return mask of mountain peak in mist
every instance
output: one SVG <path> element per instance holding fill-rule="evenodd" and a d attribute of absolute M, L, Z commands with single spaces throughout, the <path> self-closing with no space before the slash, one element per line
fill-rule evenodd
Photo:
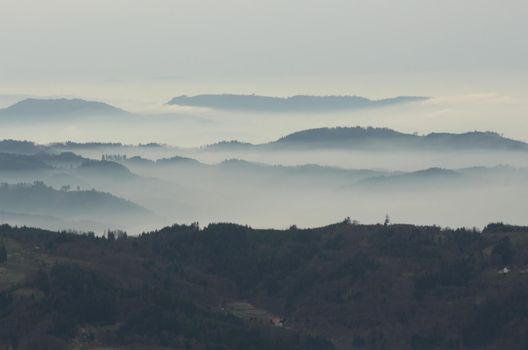
<path fill-rule="evenodd" d="M 126 115 L 128 112 L 108 104 L 101 102 L 78 99 L 67 99 L 63 98 L 57 99 L 42 99 L 28 98 L 14 104 L 6 108 L 0 110 L 0 116 L 23 117 L 33 117 L 40 116 L 44 117 L 57 116 L 75 116 L 98 115 Z"/>
<path fill-rule="evenodd" d="M 322 96 L 300 95 L 288 97 L 275 97 L 255 95 L 216 94 L 204 94 L 206 95 L 186 96 L 175 97 L 167 104 L 192 107 L 202 107 L 223 110 L 233 110 L 263 112 L 322 112 L 382 107 L 399 104 L 426 100 L 428 97 L 402 96 L 377 100 L 372 100 L 364 97 L 347 95 L 339 96 Z"/>
<path fill-rule="evenodd" d="M 494 132 L 483 132 L 475 131 L 457 134 L 453 133 L 433 133 L 423 136 L 416 134 L 407 134 L 386 128 L 338 127 L 336 128 L 321 128 L 304 130 L 287 135 L 268 145 L 277 147 L 282 146 L 290 146 L 306 148 L 355 148 L 391 148 L 422 149 L 455 149 L 478 150 L 482 149 L 523 150 L 528 150 L 528 144 L 523 142 L 504 137 Z"/>
<path fill-rule="evenodd" d="M 414 135 L 405 134 L 391 129 L 370 127 L 365 128 L 361 127 L 341 127 L 331 128 L 325 127 L 323 128 L 308 129 L 292 133 L 279 139 L 276 143 L 293 142 L 303 142 L 326 141 L 355 140 L 360 139 L 388 139 L 397 138 L 414 137 Z"/>

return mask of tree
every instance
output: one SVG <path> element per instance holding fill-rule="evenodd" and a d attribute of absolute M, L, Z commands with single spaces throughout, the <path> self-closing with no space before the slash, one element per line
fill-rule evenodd
<path fill-rule="evenodd" d="M 7 251 L 5 246 L 3 245 L 1 245 L 0 248 L 0 263 L 4 263 L 7 262 Z"/>
<path fill-rule="evenodd" d="M 386 214 L 384 224 L 384 226 L 388 226 L 390 223 L 390 218 L 388 214 Z"/>
<path fill-rule="evenodd" d="M 514 254 L 513 247 L 510 237 L 506 237 L 502 239 L 495 246 L 492 251 L 492 253 L 497 255 L 501 257 L 502 259 L 502 263 L 508 265 L 512 263 Z"/>

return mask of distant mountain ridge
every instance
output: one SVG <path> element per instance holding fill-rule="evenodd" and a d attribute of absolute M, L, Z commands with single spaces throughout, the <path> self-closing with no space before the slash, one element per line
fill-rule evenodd
<path fill-rule="evenodd" d="M 260 150 L 303 150 L 326 149 L 363 150 L 385 150 L 389 151 L 398 150 L 493 150 L 524 151 L 528 150 L 528 143 L 504 137 L 497 133 L 488 131 L 484 132 L 476 131 L 461 133 L 431 133 L 426 135 L 410 134 L 396 131 L 388 128 L 362 127 L 342 127 L 330 128 L 323 128 L 307 129 L 289 134 L 274 141 L 262 144 L 254 144 L 237 141 L 222 141 L 202 147 L 205 150 L 220 151 L 235 150 L 239 151 Z"/>
<path fill-rule="evenodd" d="M 29 141 L 24 141 L 12 140 L 8 139 L 6 140 L 0 140 L 0 153 L 13 153 L 30 155 L 33 154 L 43 153 L 47 152 L 47 148 L 41 145 L 37 145 L 33 142 Z"/>
<path fill-rule="evenodd" d="M 14 104 L 6 108 L 0 110 L 0 118 L 4 118 L 8 117 L 17 118 L 56 117 L 91 116 L 102 116 L 106 115 L 117 116 L 123 116 L 131 114 L 124 110 L 102 102 L 91 101 L 80 99 L 67 99 L 63 98 L 57 99 L 42 99 L 28 98 Z"/>
<path fill-rule="evenodd" d="M 51 169 L 51 167 L 34 156 L 16 154 L 12 153 L 0 153 L 0 172 L 9 171 L 39 171 Z"/>
<path fill-rule="evenodd" d="M 432 168 L 399 174 L 385 174 L 378 176 L 374 176 L 361 180 L 354 184 L 349 188 L 360 188 L 372 190 L 385 190 L 390 188 L 396 190 L 407 190 L 411 188 L 426 188 L 430 186 L 451 186 L 461 185 L 466 186 L 471 183 L 475 183 L 478 178 L 466 175 L 459 171 L 455 170 L 440 168 Z"/>
<path fill-rule="evenodd" d="M 140 206 L 123 198 L 117 197 L 109 193 L 94 191 L 73 191 L 57 190 L 50 187 L 41 182 L 36 182 L 32 184 L 22 183 L 9 185 L 7 184 L 0 184 L 0 210 L 24 214 L 49 215 L 59 217 L 105 217 L 115 215 L 147 215 L 147 210 Z"/>
<path fill-rule="evenodd" d="M 253 95 L 221 94 L 222 95 L 206 94 L 205 95 L 187 96 L 178 96 L 169 101 L 168 104 L 173 105 L 196 107 L 201 107 L 225 110 L 257 111 L 266 112 L 318 112 L 348 110 L 367 108 L 382 107 L 405 103 L 421 101 L 428 99 L 427 97 L 406 96 L 402 96 L 377 100 L 372 100 L 364 97 L 347 95 L 341 96 L 321 96 L 299 95 L 288 97 L 276 97 Z"/>
<path fill-rule="evenodd" d="M 528 150 L 528 144 L 524 142 L 506 138 L 494 132 L 482 132 L 476 131 L 457 134 L 453 133 L 431 133 L 423 136 L 415 134 L 408 134 L 385 128 L 340 127 L 336 128 L 322 128 L 299 131 L 288 135 L 268 144 L 268 146 L 279 148 L 287 147 L 316 148 L 396 149 L 424 149 L 431 150 L 464 149 L 468 150 L 489 149 L 514 150 Z"/>

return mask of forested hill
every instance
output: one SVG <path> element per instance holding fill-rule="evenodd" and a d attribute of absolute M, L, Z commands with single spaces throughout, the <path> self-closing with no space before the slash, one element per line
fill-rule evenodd
<path fill-rule="evenodd" d="M 321 128 L 304 130 L 287 135 L 269 144 L 275 148 L 296 147 L 305 149 L 318 148 L 344 148 L 377 149 L 438 150 L 528 150 L 528 144 L 523 142 L 504 137 L 494 132 L 480 132 L 476 131 L 461 133 L 432 133 L 424 135 L 402 133 L 388 128 L 339 127 L 335 128 Z"/>
<path fill-rule="evenodd" d="M 528 344 L 528 228 L 492 223 L 484 231 L 405 225 L 362 225 L 346 220 L 341 223 L 316 229 L 258 230 L 231 224 L 213 224 L 201 229 L 197 225 L 169 227 L 134 238 L 119 232 L 109 232 L 108 238 L 0 226 L 0 345 L 17 349 L 96 349 L 101 347 L 151 349 L 366 349 L 386 348 L 409 349 L 480 349 L 484 348 L 525 349 Z"/>
<path fill-rule="evenodd" d="M 364 151 L 377 150 L 394 151 L 398 150 L 415 151 L 528 151 L 528 143 L 508 138 L 494 132 L 488 132 L 475 131 L 460 133 L 432 133 L 424 135 L 412 134 L 397 131 L 389 128 L 363 127 L 353 127 L 317 128 L 298 131 L 284 136 L 276 140 L 263 144 L 251 144 L 234 140 L 230 141 L 223 141 L 202 147 L 207 150 L 216 150 L 220 151 L 233 150 L 267 150 L 282 151 L 299 150 L 303 151 L 327 149 L 358 150 Z"/>
<path fill-rule="evenodd" d="M 92 218 L 125 217 L 139 216 L 148 214 L 147 210 L 134 203 L 107 193 L 93 190 L 70 190 L 69 188 L 58 190 L 37 181 L 30 184 L 26 183 L 12 184 L 0 183 L 0 210 L 8 212 L 56 216 L 68 218 L 84 218 L 88 217 Z"/>

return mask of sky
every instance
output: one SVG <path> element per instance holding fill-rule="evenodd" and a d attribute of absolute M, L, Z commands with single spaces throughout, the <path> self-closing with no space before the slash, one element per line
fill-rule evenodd
<path fill-rule="evenodd" d="M 455 124 L 479 130 L 478 113 L 488 112 L 482 128 L 493 129 L 526 140 L 528 136 L 520 132 L 527 105 L 525 96 L 528 92 L 528 46 L 525 41 L 528 30 L 528 3 L 524 0 L 295 0 L 45 0 L 0 0 L 0 95 L 12 96 L 1 101 L 12 101 L 23 95 L 81 97 L 106 101 L 134 111 L 148 111 L 162 105 L 175 95 L 209 93 L 253 93 L 280 96 L 299 94 L 347 94 L 378 98 L 402 95 L 432 96 L 446 102 L 431 113 L 449 113 L 452 120 L 469 115 L 467 123 L 463 121 Z M 474 110 L 464 102 L 464 113 L 458 115 L 452 104 L 474 99 Z M 482 110 L 481 99 L 473 96 L 492 96 L 493 109 Z M 426 126 L 419 123 L 408 128 L 428 131 Z M 395 126 L 415 123 L 414 117 Z M 488 115 L 504 108 L 504 115 Z M 435 123 L 446 131 L 448 124 Z"/>
<path fill-rule="evenodd" d="M 395 74 L 433 72 L 449 74 L 478 72 L 507 73 L 528 70 L 528 47 L 526 43 L 528 2 L 519 0 L 397 0 L 266 0 L 148 0 L 46 0 L 1 0 L 0 23 L 0 65 L 2 81 L 19 82 L 45 81 L 69 82 L 96 81 L 103 82 L 169 80 L 222 81 L 242 82 L 254 79 L 313 77 L 331 78 L 359 74 Z"/>

